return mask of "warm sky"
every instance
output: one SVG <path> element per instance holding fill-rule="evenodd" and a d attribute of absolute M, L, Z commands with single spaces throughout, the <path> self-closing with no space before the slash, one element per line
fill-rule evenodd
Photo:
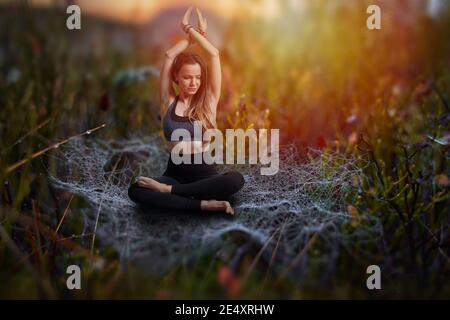
<path fill-rule="evenodd" d="M 61 3 L 65 5 L 69 2 L 73 1 L 80 5 L 82 11 L 96 14 L 130 22 L 137 22 L 147 21 L 161 10 L 166 8 L 175 7 L 184 7 L 187 9 L 190 5 L 194 5 L 214 13 L 225 18 L 243 14 L 243 13 L 262 17 L 269 19 L 277 17 L 280 13 L 280 0 L 70 0 L 30 0 L 31 3 L 47 5 L 53 3 Z M 449 0 L 407 0 L 410 1 L 427 1 L 429 11 L 433 14 L 439 11 L 440 5 Z M 296 10 L 302 7 L 305 2 L 311 0 L 286 0 L 290 6 L 289 10 Z M 0 0 L 1 3 L 6 0 Z"/>
<path fill-rule="evenodd" d="M 234 0 L 125 0 L 76 0 L 83 12 L 83 10 L 124 20 L 137 22 L 145 20 L 151 17 L 162 9 L 170 7 L 183 6 L 187 8 L 190 5 L 195 5 L 201 8 L 207 9 L 222 16 L 229 17 L 237 15 L 241 12 L 247 12 L 254 15 L 262 16 L 268 19 L 276 17 L 279 12 L 279 1 L 275 0 L 254 0 L 250 1 Z M 55 3 L 55 0 L 32 0 L 32 3 L 41 4 Z M 304 0 L 290 0 L 293 6 Z M 58 1 L 64 4 L 65 1 Z"/>

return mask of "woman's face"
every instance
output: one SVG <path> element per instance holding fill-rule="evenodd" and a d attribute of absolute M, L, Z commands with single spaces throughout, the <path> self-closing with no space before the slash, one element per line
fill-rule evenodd
<path fill-rule="evenodd" d="M 177 77 L 179 89 L 183 92 L 185 96 L 194 95 L 198 90 L 201 84 L 201 66 L 197 63 L 195 64 L 184 64 L 179 71 Z"/>

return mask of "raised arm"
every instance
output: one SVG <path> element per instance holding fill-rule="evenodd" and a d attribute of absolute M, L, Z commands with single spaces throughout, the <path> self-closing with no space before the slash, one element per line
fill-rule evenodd
<path fill-rule="evenodd" d="M 171 79 L 170 71 L 175 57 L 189 47 L 189 41 L 186 39 L 182 39 L 171 48 L 165 52 L 165 58 L 162 67 L 160 75 L 160 115 L 162 119 L 168 107 L 168 103 L 175 98 L 175 93 Z"/>
<path fill-rule="evenodd" d="M 209 40 L 195 29 L 195 28 L 188 28 L 188 33 L 192 39 L 200 45 L 207 53 L 209 57 L 208 66 L 209 64 L 209 87 L 208 89 L 211 97 L 214 101 L 214 105 L 216 106 L 220 98 L 221 88 L 221 66 L 220 61 L 219 50 L 212 45 Z M 206 19 L 204 19 L 199 9 L 197 9 L 198 20 L 199 28 L 204 31 L 206 28 Z"/>

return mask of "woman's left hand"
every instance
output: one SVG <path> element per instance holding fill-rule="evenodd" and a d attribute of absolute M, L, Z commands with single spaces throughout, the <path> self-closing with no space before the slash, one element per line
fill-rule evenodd
<path fill-rule="evenodd" d="M 183 32 L 185 32 L 184 28 L 189 24 L 189 21 L 193 7 L 192 6 L 188 8 L 188 9 L 185 13 L 180 24 L 181 28 L 182 28 Z"/>

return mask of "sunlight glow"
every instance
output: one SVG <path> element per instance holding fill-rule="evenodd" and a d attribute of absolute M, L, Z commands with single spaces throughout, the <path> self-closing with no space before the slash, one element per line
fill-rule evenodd
<path fill-rule="evenodd" d="M 177 7 L 187 7 L 190 5 L 195 5 L 205 10 L 209 10 L 215 14 L 219 15 L 225 18 L 255 16 L 270 20 L 279 16 L 281 12 L 280 8 L 281 2 L 278 0 L 260 0 L 252 1 L 248 0 L 244 1 L 240 0 L 218 0 L 214 1 L 202 0 L 193 1 L 187 0 L 158 1 L 148 0 L 130 0 L 126 1 L 120 0 L 78 0 L 74 2 L 87 12 L 104 16 L 123 21 L 138 23 L 146 21 L 151 18 L 162 10 Z M 46 6 L 55 4 L 55 1 L 49 0 L 32 0 L 31 2 L 36 5 Z M 298 4 L 304 0 L 289 1 L 290 7 L 295 8 L 301 7 Z M 66 3 L 66 1 L 61 1 L 61 4 Z"/>

